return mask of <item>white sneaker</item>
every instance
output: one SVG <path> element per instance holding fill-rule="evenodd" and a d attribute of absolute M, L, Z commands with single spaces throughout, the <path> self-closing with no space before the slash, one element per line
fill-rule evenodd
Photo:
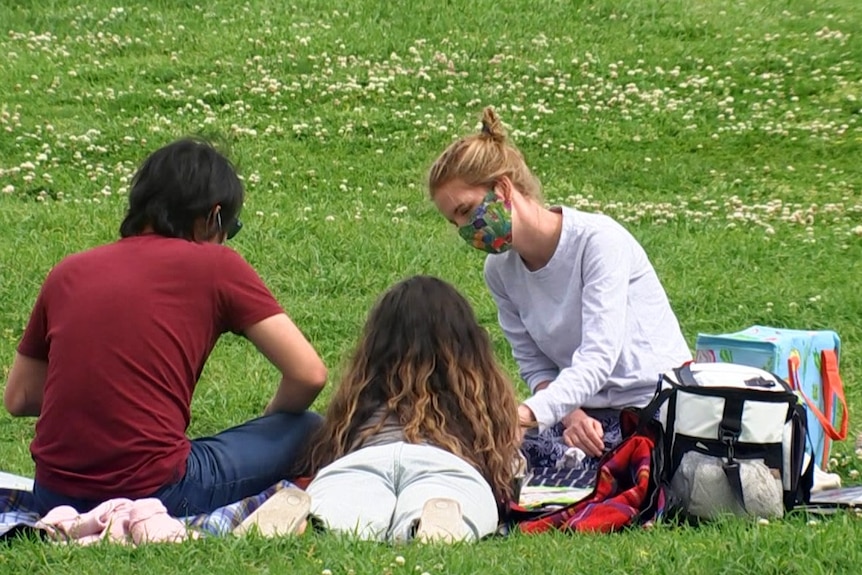
<path fill-rule="evenodd" d="M 452 543 L 466 538 L 464 522 L 460 505 L 456 500 L 447 498 L 433 498 L 426 501 L 421 514 L 415 538 L 422 542 L 441 542 Z"/>
<path fill-rule="evenodd" d="M 305 529 L 311 505 L 311 498 L 306 492 L 296 488 L 287 488 L 278 491 L 253 512 L 237 527 L 232 532 L 237 535 L 244 535 L 254 530 L 266 537 L 289 535 L 302 533 Z"/>

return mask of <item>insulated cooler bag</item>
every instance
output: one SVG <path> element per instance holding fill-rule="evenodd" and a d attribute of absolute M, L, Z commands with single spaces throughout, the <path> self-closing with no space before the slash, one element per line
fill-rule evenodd
<path fill-rule="evenodd" d="M 805 452 L 806 410 L 798 396 L 784 380 L 771 373 L 750 366 L 722 363 L 689 363 L 663 374 L 660 386 L 652 402 L 643 410 L 647 418 L 656 413 L 664 429 L 664 482 L 668 487 L 668 505 L 700 518 L 712 518 L 725 513 L 763 517 L 779 517 L 794 506 L 807 501 L 810 494 L 813 467 Z"/>

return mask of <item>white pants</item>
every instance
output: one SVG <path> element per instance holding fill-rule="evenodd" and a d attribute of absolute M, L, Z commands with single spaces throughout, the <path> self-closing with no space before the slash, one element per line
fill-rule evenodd
<path fill-rule="evenodd" d="M 490 485 L 472 465 L 447 451 L 431 446 L 398 442 L 390 444 L 362 448 L 339 459 L 322 469 L 308 487 L 312 502 L 311 513 L 323 522 L 328 529 L 351 534 L 363 539 L 383 541 L 405 541 L 410 539 L 427 499 L 438 497 L 450 498 L 459 502 L 463 516 L 463 531 L 457 538 L 472 541 L 492 533 L 498 528 L 498 509 Z"/>

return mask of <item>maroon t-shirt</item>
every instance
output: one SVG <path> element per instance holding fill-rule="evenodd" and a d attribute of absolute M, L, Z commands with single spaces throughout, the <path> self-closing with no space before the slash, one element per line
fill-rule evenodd
<path fill-rule="evenodd" d="M 125 239 L 64 258 L 46 277 L 18 350 L 22 355 L 48 361 L 43 403 L 31 449 L 36 467 L 35 480 L 48 489 L 70 497 L 90 499 L 146 496 L 184 476 L 190 445 L 185 433 L 189 423 L 192 394 L 205 363 L 219 336 L 226 331 L 239 333 L 260 321 L 283 311 L 252 267 L 232 249 L 217 244 L 192 242 L 149 234 Z"/>

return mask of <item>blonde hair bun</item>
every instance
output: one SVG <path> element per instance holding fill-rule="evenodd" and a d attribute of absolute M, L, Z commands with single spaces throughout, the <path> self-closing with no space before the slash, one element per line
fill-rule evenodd
<path fill-rule="evenodd" d="M 481 121 L 481 134 L 485 137 L 499 143 L 504 143 L 506 139 L 506 132 L 500 119 L 492 107 L 490 106 L 484 108 Z"/>
<path fill-rule="evenodd" d="M 502 123 L 493 108 L 489 106 L 484 108 L 481 119 L 481 130 L 460 138 L 449 145 L 436 159 L 428 172 L 427 181 L 429 195 L 433 199 L 440 187 L 458 178 L 470 186 L 486 186 L 504 176 L 508 176 L 516 188 L 524 195 L 541 203 L 541 184 L 527 166 L 523 155 L 508 137 Z"/>

